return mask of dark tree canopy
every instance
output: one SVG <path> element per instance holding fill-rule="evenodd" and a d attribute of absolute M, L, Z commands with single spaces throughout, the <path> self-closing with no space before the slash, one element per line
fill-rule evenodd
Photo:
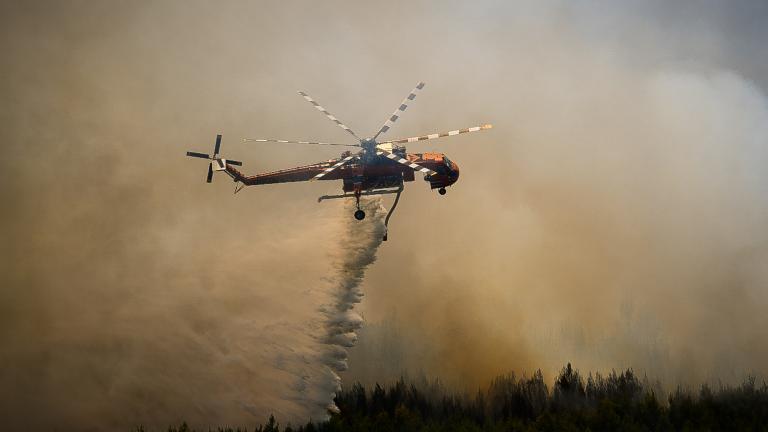
<path fill-rule="evenodd" d="M 332 415 L 328 421 L 293 427 L 289 425 L 282 429 L 273 416 L 269 416 L 267 422 L 252 429 L 219 428 L 217 432 L 281 432 L 414 431 L 574 431 L 582 430 L 603 431 L 617 430 L 628 431 L 726 430 L 733 431 L 768 431 L 768 385 L 764 382 L 757 386 L 755 378 L 749 378 L 738 387 L 721 386 L 715 390 L 704 384 L 697 393 L 679 388 L 665 398 L 659 397 L 657 388 L 649 384 L 647 379 L 640 380 L 631 369 L 618 373 L 614 371 L 606 376 L 590 373 L 585 382 L 580 373 L 569 362 L 556 378 L 550 392 L 539 370 L 529 377 L 512 374 L 497 377 L 473 396 L 448 392 L 438 381 L 429 384 L 425 379 L 415 383 L 403 378 L 388 386 L 376 385 L 371 389 L 355 384 L 339 393 L 335 401 L 341 413 Z M 177 427 L 169 427 L 167 432 L 193 432 L 185 423 Z"/>

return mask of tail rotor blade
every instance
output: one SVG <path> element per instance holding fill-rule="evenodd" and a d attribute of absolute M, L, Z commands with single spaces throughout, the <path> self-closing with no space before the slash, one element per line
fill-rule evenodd
<path fill-rule="evenodd" d="M 206 159 L 210 159 L 211 157 L 207 154 L 200 153 L 198 152 L 193 152 L 189 151 L 185 154 L 188 155 L 186 156 L 199 158 Z"/>
<path fill-rule="evenodd" d="M 216 170 L 219 171 L 226 170 L 226 164 L 236 166 L 241 166 L 244 164 L 240 161 L 223 159 L 220 154 L 222 135 L 217 133 L 213 155 L 190 151 L 185 154 L 189 157 L 192 157 L 210 160 L 206 177 L 206 183 L 212 183 L 214 171 L 213 164 L 217 164 Z M 232 175 L 228 170 L 228 174 Z"/>
<path fill-rule="evenodd" d="M 221 134 L 217 134 L 216 139 L 215 146 L 214 155 L 218 155 L 220 151 L 221 142 L 222 136 Z"/>

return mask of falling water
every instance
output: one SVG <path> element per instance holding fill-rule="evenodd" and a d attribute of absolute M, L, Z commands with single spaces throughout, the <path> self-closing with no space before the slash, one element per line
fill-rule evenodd
<path fill-rule="evenodd" d="M 384 218 L 386 212 L 379 198 L 361 203 L 366 213 L 366 219 L 360 222 L 349 216 L 340 237 L 339 255 L 334 260 L 331 282 L 331 303 L 323 306 L 321 310 L 325 317 L 325 333 L 323 342 L 327 346 L 322 355 L 322 361 L 329 371 L 328 388 L 333 390 L 329 394 L 329 402 L 326 408 L 330 411 L 337 412 L 338 410 L 333 401 L 334 393 L 340 389 L 340 379 L 336 372 L 347 370 L 347 349 L 353 346 L 357 340 L 356 332 L 363 325 L 363 319 L 353 308 L 362 300 L 363 294 L 361 286 L 366 268 L 374 262 L 385 231 Z M 354 202 L 350 201 L 344 205 L 345 216 L 351 215 L 354 210 Z"/>

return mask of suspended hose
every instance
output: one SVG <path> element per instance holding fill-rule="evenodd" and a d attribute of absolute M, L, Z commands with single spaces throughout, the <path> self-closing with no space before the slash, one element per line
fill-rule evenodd
<path fill-rule="evenodd" d="M 385 230 L 383 238 L 384 241 L 388 240 L 387 239 L 387 235 L 388 231 L 387 226 L 388 226 L 388 222 L 398 203 L 401 194 L 403 190 L 403 187 L 400 187 L 397 192 L 397 194 L 392 206 L 386 216 L 384 224 Z"/>

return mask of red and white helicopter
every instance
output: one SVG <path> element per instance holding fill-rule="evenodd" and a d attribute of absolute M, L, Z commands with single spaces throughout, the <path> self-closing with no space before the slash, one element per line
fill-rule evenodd
<path fill-rule="evenodd" d="M 357 207 L 354 216 L 357 220 L 363 220 L 366 214 L 360 207 L 360 197 L 369 195 L 398 194 L 385 220 L 385 227 L 397 204 L 405 182 L 413 181 L 415 172 L 424 173 L 424 180 L 429 182 L 431 189 L 437 189 L 440 195 L 444 195 L 447 188 L 459 179 L 459 166 L 441 153 L 407 153 L 404 144 L 490 129 L 493 125 L 487 124 L 446 132 L 378 142 L 378 138 L 389 130 L 405 111 L 426 83 L 420 82 L 402 102 L 392 115 L 372 138 L 361 138 L 304 92 L 297 92 L 318 110 L 357 140 L 354 144 L 245 138 L 244 142 L 268 142 L 313 145 L 329 145 L 355 147 L 360 150 L 343 152 L 339 158 L 309 165 L 253 175 L 245 175 L 233 167 L 243 165 L 240 161 L 224 159 L 220 153 L 222 135 L 217 135 L 213 155 L 188 151 L 187 156 L 210 160 L 206 182 L 211 183 L 214 172 L 221 171 L 227 174 L 238 184 L 235 193 L 247 186 L 292 182 L 324 180 L 343 180 L 343 194 L 321 196 L 318 201 L 326 199 L 355 198 Z"/>

